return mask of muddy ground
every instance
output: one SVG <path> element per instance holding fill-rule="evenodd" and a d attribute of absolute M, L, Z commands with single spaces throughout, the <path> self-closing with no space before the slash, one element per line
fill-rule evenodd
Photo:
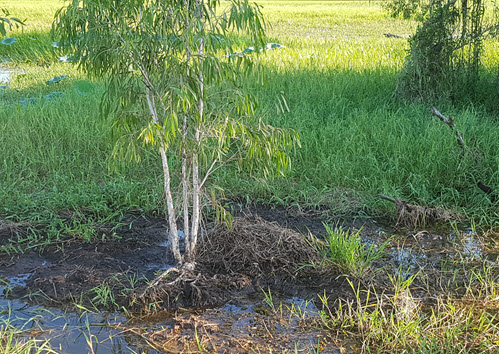
<path fill-rule="evenodd" d="M 39 248 L 30 249 L 21 254 L 10 255 L 4 254 L 0 255 L 0 276 L 9 277 L 25 274 L 31 274 L 26 280 L 26 286 L 13 288 L 9 296 L 17 298 L 28 296 L 30 300 L 46 305 L 64 305 L 72 302 L 82 294 L 106 282 L 118 287 L 116 277 L 126 284 L 125 279 L 133 276 L 140 280 L 136 287 L 154 278 L 155 274 L 170 267 L 175 263 L 167 247 L 167 224 L 164 219 L 141 217 L 128 217 L 124 222 L 125 225 L 116 231 L 116 236 L 88 243 L 76 240 L 69 240 L 58 242 Z M 276 273 L 276 280 L 271 277 L 248 279 L 242 279 L 237 293 L 261 292 L 268 285 L 291 296 L 315 297 L 318 290 L 322 290 L 326 287 L 333 298 L 344 294 L 342 281 L 334 281 L 338 274 L 331 274 L 332 279 L 323 279 L 318 283 L 319 279 L 298 279 L 294 282 Z M 250 215 L 257 215 L 264 220 L 277 223 L 285 228 L 302 232 L 310 232 L 317 235 L 324 234 L 324 228 L 320 217 L 301 216 L 283 209 L 268 209 L 263 207 L 238 212 L 239 216 Z M 22 228 L 2 227 L 0 231 L 0 246 L 11 243 L 24 233 Z M 379 227 L 373 221 L 356 220 L 342 222 L 344 228 L 363 228 L 363 233 L 372 233 Z M 230 292 L 222 300 L 222 305 L 231 298 L 239 296 Z"/>
<path fill-rule="evenodd" d="M 334 267 L 313 272 L 311 267 L 305 267 L 299 272 L 286 271 L 281 264 L 261 264 L 258 273 L 250 267 L 233 272 L 213 265 L 209 259 L 199 265 L 198 271 L 203 273 L 202 296 L 197 301 L 192 287 L 181 288 L 177 296 L 167 293 L 152 307 L 158 311 L 157 317 L 143 317 L 144 304 L 134 304 L 130 302 L 157 275 L 171 267 L 174 262 L 168 250 L 165 219 L 129 216 L 114 237 L 108 237 L 91 243 L 75 240 L 68 240 L 26 250 L 23 254 L 0 255 L 0 279 L 6 279 L 12 284 L 4 289 L 3 298 L 19 299 L 28 304 L 39 304 L 51 308 L 67 308 L 75 305 L 113 312 L 125 309 L 135 311 L 136 326 L 132 329 L 121 322 L 110 325 L 117 331 L 130 335 L 134 348 L 154 348 L 153 351 L 180 352 L 199 346 L 198 334 L 204 348 L 219 352 L 246 352 L 257 348 L 294 351 L 298 342 L 301 349 L 319 349 L 329 352 L 342 352 L 344 347 L 332 333 L 321 328 L 318 316 L 322 310 L 318 294 L 326 295 L 330 300 L 353 298 L 353 292 L 350 286 Z M 370 219 L 328 220 L 320 212 L 308 213 L 292 210 L 257 207 L 236 212 L 240 217 L 251 214 L 258 217 L 254 221 L 261 224 L 272 223 L 271 228 L 305 234 L 311 233 L 319 237 L 325 233 L 323 222 L 349 229 L 362 229 L 361 236 L 366 242 L 381 242 L 396 231 L 382 223 Z M 442 263 L 444 258 L 452 258 L 463 251 L 451 249 L 449 236 L 423 230 L 406 230 L 403 243 L 410 248 L 400 249 L 400 239 L 390 247 L 388 261 L 396 267 L 403 265 L 410 271 L 412 267 L 423 269 L 421 263 L 430 264 L 431 268 Z M 23 226 L 4 223 L 0 225 L 0 246 L 12 243 L 27 232 Z M 473 257 L 480 246 L 472 242 L 459 244 Z M 286 304 L 279 312 L 263 293 L 274 295 L 273 303 Z M 495 262 L 499 255 L 494 253 L 488 256 Z M 160 330 L 155 327 L 157 323 L 168 324 Z M 300 253 L 291 257 L 300 260 Z M 424 252 L 437 248 L 439 252 Z M 419 250 L 412 253 L 411 248 Z"/>
<path fill-rule="evenodd" d="M 132 216 L 123 221 L 124 226 L 115 231 L 116 235 L 89 243 L 76 240 L 67 240 L 29 249 L 20 254 L 0 254 L 0 277 L 6 284 L 3 297 L 10 300 L 19 299 L 30 305 L 40 305 L 52 309 L 71 308 L 75 309 L 75 305 L 107 312 L 135 310 L 138 327 L 133 329 L 121 327 L 123 322 L 115 324 L 116 330 L 128 333 L 135 348 L 153 348 L 157 351 L 180 352 L 198 345 L 195 334 L 199 334 L 204 348 L 217 351 L 242 352 L 257 349 L 294 350 L 298 348 L 338 348 L 337 341 L 317 325 L 319 310 L 311 299 L 317 299 L 317 293 L 325 294 L 332 299 L 352 297 L 352 291 L 333 268 L 320 273 L 305 271 L 296 274 L 279 268 L 280 264 L 262 264 L 259 272 L 240 270 L 236 273 L 212 269 L 209 261 L 199 265 L 205 278 L 205 293 L 201 302 L 194 302 L 189 289 L 183 289 L 174 301 L 162 299 L 156 317 L 142 317 L 143 304 L 134 307 L 130 298 L 146 287 L 147 283 L 174 263 L 168 248 L 167 235 L 167 223 L 163 219 Z M 238 212 L 239 217 L 257 216 L 257 223 L 273 222 L 272 227 L 279 231 L 283 227 L 284 232 L 325 233 L 321 217 L 295 213 L 282 209 L 267 209 L 263 207 Z M 6 245 L 27 234 L 26 227 L 4 223 L 0 230 L 0 245 Z M 266 301 L 264 293 L 271 294 L 275 301 L 285 304 L 278 317 Z M 151 323 L 170 324 L 160 331 L 151 330 Z M 361 221 L 344 222 L 344 227 L 361 227 Z M 378 225 L 370 221 L 365 228 L 366 232 L 374 232 Z M 110 293 L 102 295 L 107 288 Z"/>

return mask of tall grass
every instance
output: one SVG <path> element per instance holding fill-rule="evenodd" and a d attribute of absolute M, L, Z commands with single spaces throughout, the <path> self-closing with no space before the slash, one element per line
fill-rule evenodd
<path fill-rule="evenodd" d="M 374 197 L 380 193 L 422 204 L 458 209 L 473 217 L 492 222 L 496 219 L 496 207 L 475 186 L 478 180 L 498 190 L 498 114 L 477 103 L 456 105 L 448 101 L 434 103 L 444 114 L 453 116 L 468 145 L 480 151 L 481 162 L 462 156 L 453 135 L 445 126 L 430 115 L 428 106 L 404 102 L 394 95 L 394 88 L 408 48 L 406 40 L 386 38 L 383 33 L 391 33 L 406 36 L 413 32 L 416 23 L 390 19 L 379 4 L 374 2 L 260 1 L 271 25 L 270 40 L 284 44 L 286 48 L 268 52 L 257 59 L 268 69 L 268 79 L 264 88 L 251 78 L 245 85 L 261 99 L 261 111 L 270 123 L 298 130 L 303 146 L 294 153 L 292 172 L 280 179 L 251 178 L 232 169 L 221 171 L 214 177 L 214 182 L 226 190 L 226 195 L 271 203 L 328 207 L 338 214 L 387 214 L 393 207 Z M 49 34 L 53 12 L 63 4 L 58 1 L 4 0 L 0 4 L 22 19 L 26 19 L 26 28 L 10 34 L 20 39 L 14 46 L 0 46 L 0 58 L 12 57 L 13 61 L 2 65 L 27 72 L 13 77 L 8 90 L 0 91 L 0 214 L 4 218 L 20 219 L 46 223 L 65 210 L 79 210 L 103 216 L 137 209 L 145 213 L 162 212 L 160 169 L 154 152 L 144 152 L 141 164 L 123 164 L 118 173 L 110 172 L 106 161 L 111 151 L 108 121 L 99 119 L 99 100 L 104 88 L 98 82 L 93 93 L 83 96 L 74 89 L 74 81 L 86 77 L 70 64 L 57 62 L 60 52 L 51 46 L 53 39 Z M 485 68 L 493 85 L 498 79 L 493 75 L 498 64 L 498 42 L 486 43 L 484 56 Z M 49 101 L 41 99 L 33 105 L 19 106 L 19 98 L 40 97 L 52 91 L 61 91 L 64 95 Z M 281 93 L 286 99 L 291 112 L 277 115 L 275 107 L 276 97 Z M 67 79 L 52 87 L 44 84 L 50 77 L 67 74 Z M 490 97 L 489 88 L 483 95 Z"/>

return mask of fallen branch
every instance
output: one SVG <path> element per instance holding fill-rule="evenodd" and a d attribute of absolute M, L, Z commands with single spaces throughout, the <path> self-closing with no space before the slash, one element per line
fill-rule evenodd
<path fill-rule="evenodd" d="M 454 130 L 456 135 L 458 144 L 461 148 L 463 152 L 467 151 L 471 153 L 474 157 L 477 164 L 479 164 L 481 159 L 480 153 L 479 155 L 477 151 L 472 151 L 466 146 L 463 138 L 460 132 L 456 127 L 453 118 L 448 118 L 441 114 L 434 106 L 431 110 L 431 113 L 439 118 L 439 119 L 450 127 L 450 129 Z M 492 203 L 498 203 L 498 195 L 494 193 L 494 190 L 490 187 L 486 185 L 479 181 L 476 186 L 481 189 L 485 193 L 488 195 Z"/>
<path fill-rule="evenodd" d="M 397 35 L 389 33 L 384 33 L 384 36 L 388 38 L 397 38 L 399 39 L 404 37 Z"/>
<path fill-rule="evenodd" d="M 450 128 L 450 129 L 455 130 L 455 133 L 457 137 L 457 142 L 462 149 L 466 149 L 465 145 L 464 140 L 461 134 L 456 127 L 453 118 L 448 118 L 443 115 L 434 107 L 431 109 L 431 113 L 438 117 L 440 120 L 447 124 Z"/>

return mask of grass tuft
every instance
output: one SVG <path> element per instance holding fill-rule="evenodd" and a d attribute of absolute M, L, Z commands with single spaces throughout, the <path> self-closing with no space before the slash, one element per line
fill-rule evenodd
<path fill-rule="evenodd" d="M 327 262 L 331 262 L 339 266 L 340 271 L 355 277 L 361 277 L 374 263 L 385 255 L 384 251 L 390 240 L 385 241 L 382 245 L 378 246 L 373 243 L 369 245 L 362 242 L 360 235 L 361 229 L 357 231 L 345 231 L 340 227 L 333 229 L 324 223 L 325 229 L 327 233 L 326 238 L 325 256 Z"/>

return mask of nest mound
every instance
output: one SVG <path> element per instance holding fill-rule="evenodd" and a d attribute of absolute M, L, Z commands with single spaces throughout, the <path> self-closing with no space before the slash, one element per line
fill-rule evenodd
<path fill-rule="evenodd" d="M 225 225 L 217 225 L 209 235 L 200 241 L 197 261 L 200 266 L 217 274 L 241 274 L 253 277 L 275 274 L 295 274 L 300 266 L 304 264 L 316 263 L 320 261 L 320 256 L 312 244 L 302 235 L 292 230 L 284 228 L 275 222 L 269 222 L 255 216 L 241 218 L 235 218 L 231 230 Z"/>
<path fill-rule="evenodd" d="M 131 306 L 138 311 L 143 312 L 160 309 L 173 309 L 181 307 L 210 307 L 224 305 L 235 293 L 249 291 L 254 288 L 254 281 L 271 278 L 295 280 L 298 269 L 304 264 L 320 263 L 321 257 L 312 244 L 303 235 L 257 217 L 247 217 L 243 218 L 235 218 L 231 230 L 225 225 L 218 225 L 205 237 L 199 241 L 196 268 L 194 272 L 172 269 L 151 284 L 133 294 L 130 300 Z"/>

